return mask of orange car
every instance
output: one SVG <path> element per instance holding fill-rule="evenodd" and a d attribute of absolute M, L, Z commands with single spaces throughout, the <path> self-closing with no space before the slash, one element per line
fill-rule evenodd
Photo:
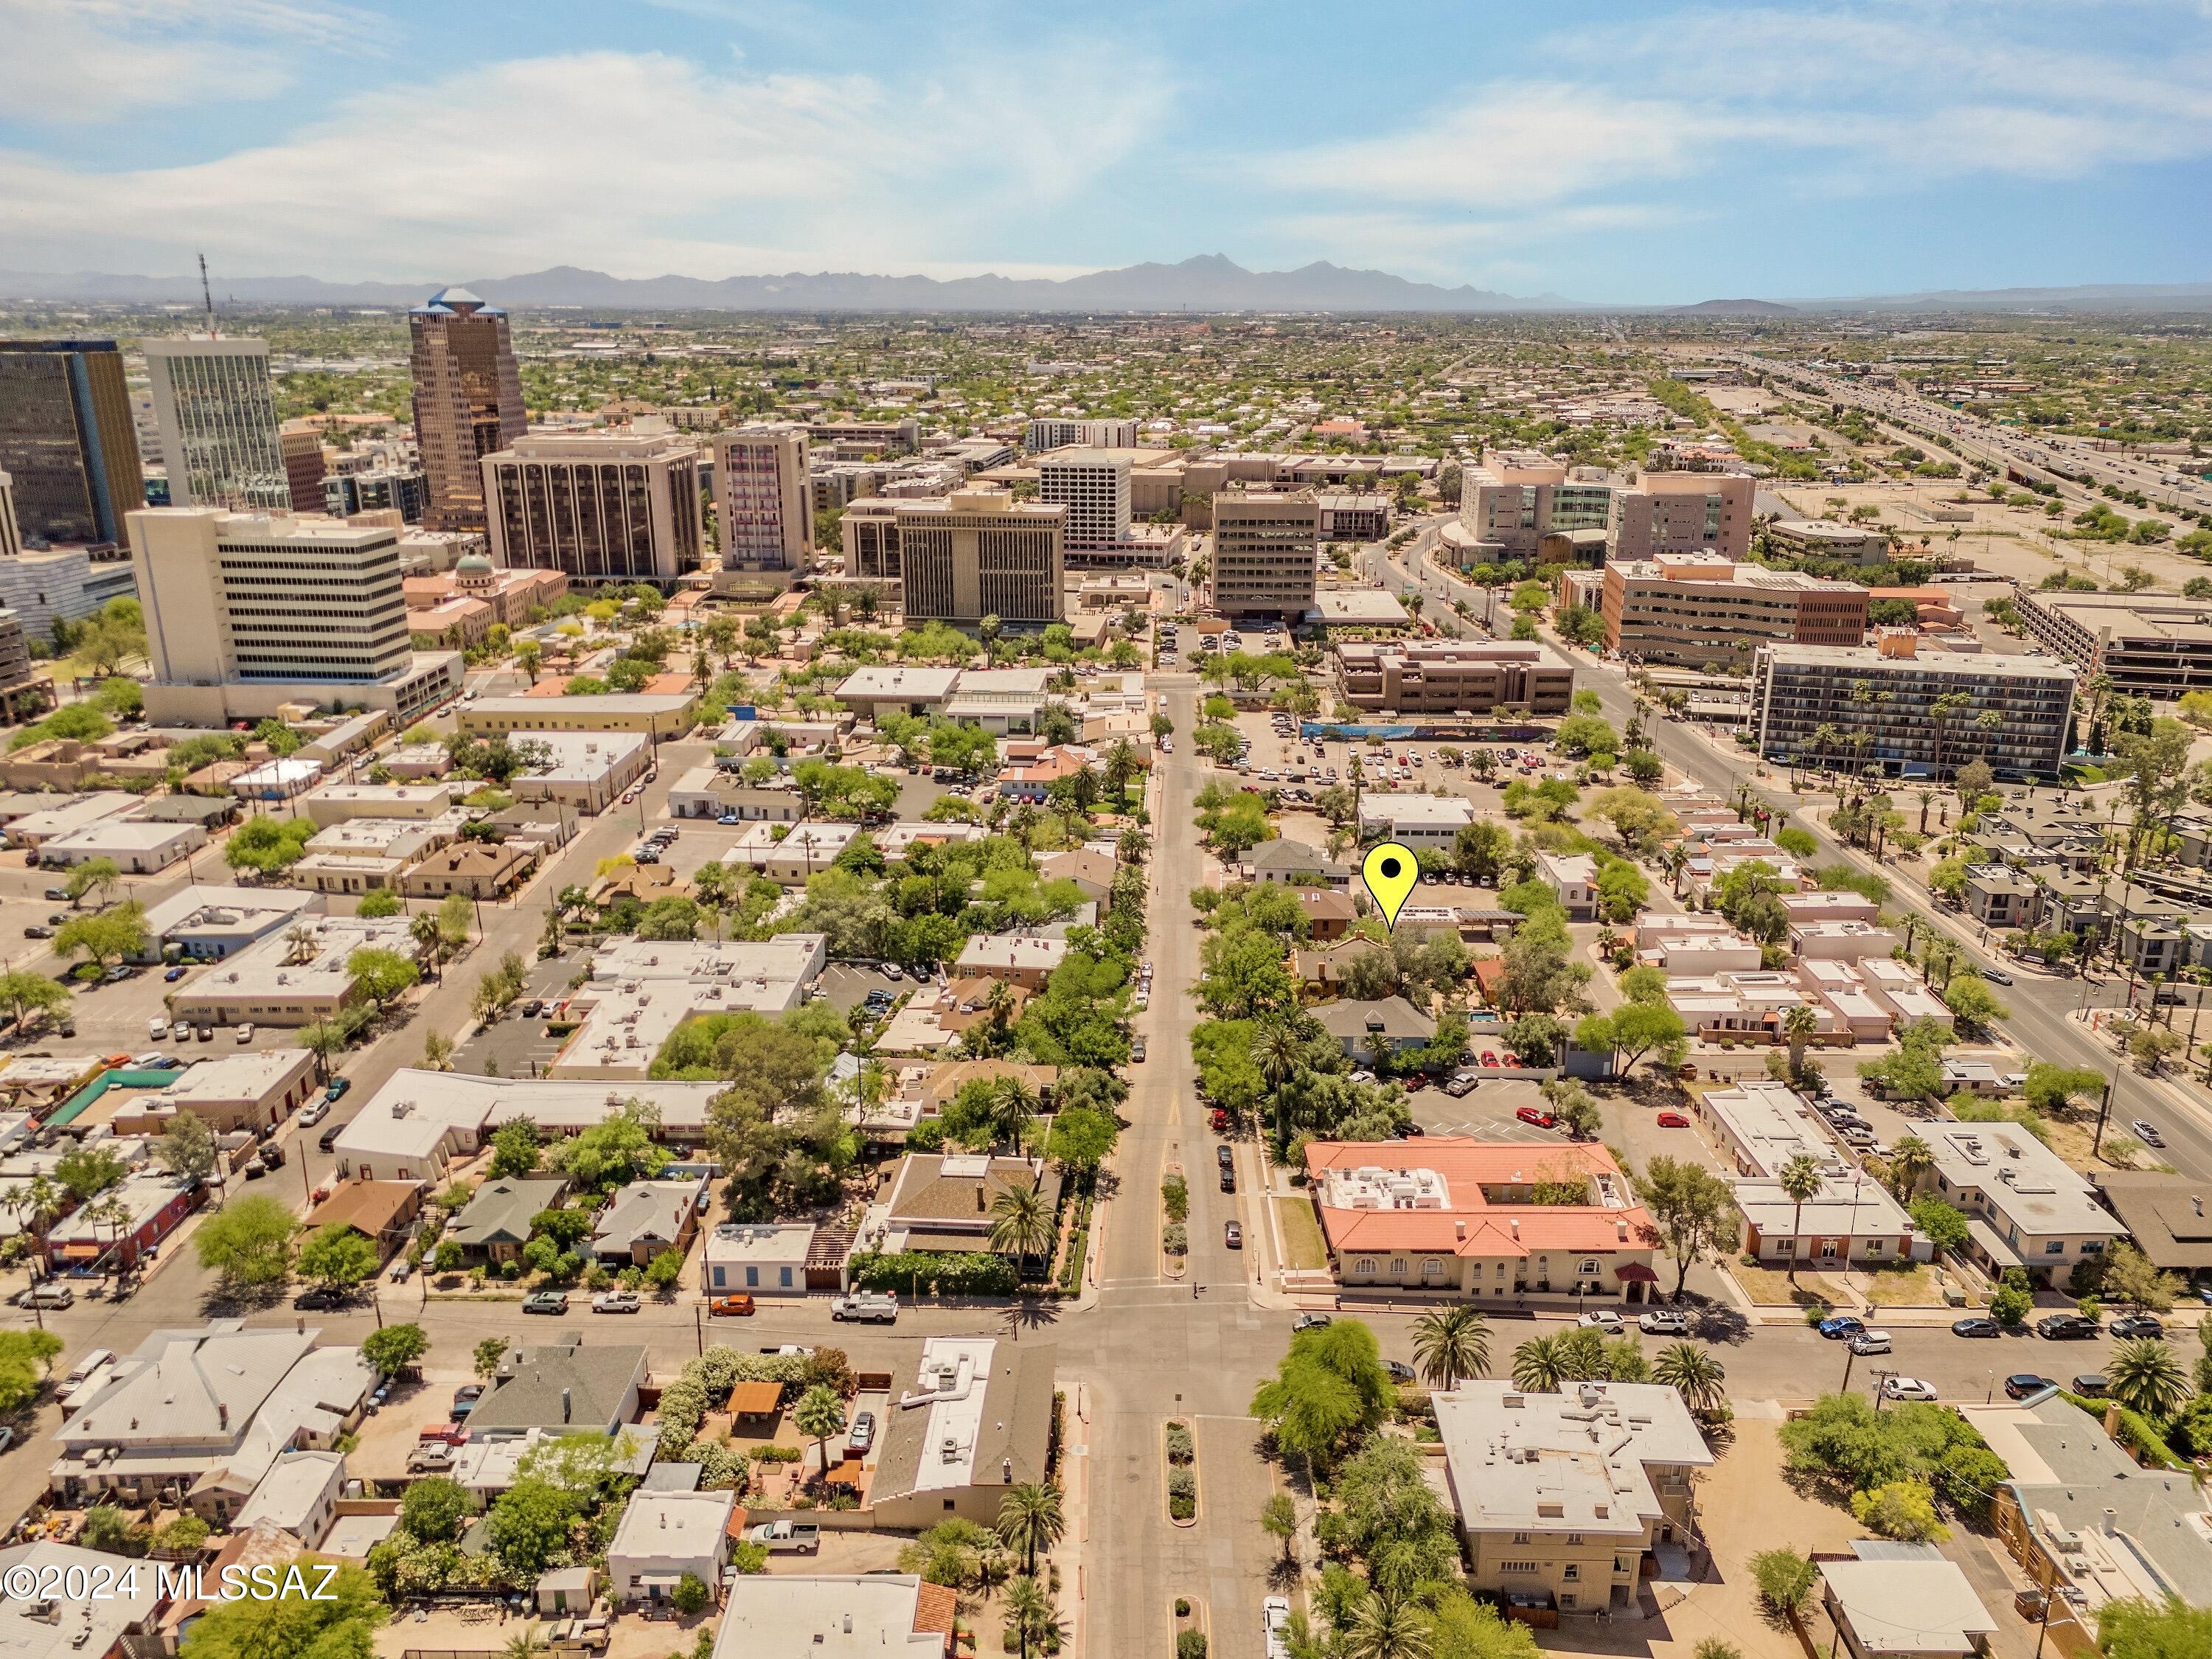
<path fill-rule="evenodd" d="M 734 1294 L 715 1297 L 710 1299 L 708 1310 L 711 1316 L 750 1316 L 756 1310 L 754 1299 L 748 1294 Z"/>

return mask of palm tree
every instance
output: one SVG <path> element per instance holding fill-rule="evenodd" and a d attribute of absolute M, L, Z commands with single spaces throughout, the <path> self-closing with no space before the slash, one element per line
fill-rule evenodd
<path fill-rule="evenodd" d="M 441 966 L 445 955 L 445 938 L 435 915 L 427 912 L 415 917 L 409 926 L 410 936 L 426 955 L 434 972 L 434 978 L 441 983 Z"/>
<path fill-rule="evenodd" d="M 1717 1409 L 1723 1399 L 1723 1367 L 1708 1348 L 1684 1340 L 1668 1346 L 1661 1351 L 1653 1366 L 1654 1379 L 1675 1389 L 1692 1413 L 1709 1414 Z"/>
<path fill-rule="evenodd" d="M 1043 1257 L 1050 1253 L 1056 1235 L 1053 1213 L 1042 1194 L 1035 1188 L 1016 1187 L 1003 1190 L 993 1203 L 990 1242 L 993 1250 L 1020 1259 Z"/>
<path fill-rule="evenodd" d="M 1900 1138 L 1893 1150 L 1890 1163 L 1891 1175 L 1900 1196 L 1910 1192 L 1917 1183 L 1921 1176 L 1934 1168 L 1932 1149 L 1924 1139 L 1916 1135 L 1909 1134 Z"/>
<path fill-rule="evenodd" d="M 1016 1631 L 1019 1653 L 1025 1658 L 1033 1643 L 1042 1643 L 1059 1622 L 1052 1599 L 1033 1577 L 1022 1576 L 1008 1582 L 1003 1598 L 1006 1623 Z"/>
<path fill-rule="evenodd" d="M 1486 1318 L 1472 1306 L 1456 1305 L 1422 1316 L 1413 1328 L 1415 1358 L 1427 1382 L 1448 1392 L 1460 1379 L 1482 1376 L 1489 1365 L 1489 1330 Z"/>
<path fill-rule="evenodd" d="M 1119 799 L 1127 785 L 1143 769 L 1134 749 L 1128 742 L 1123 740 L 1116 743 L 1109 751 L 1103 769 L 1105 782 L 1109 790 Z"/>
<path fill-rule="evenodd" d="M 1431 1631 L 1416 1605 L 1410 1601 L 1370 1593 L 1356 1607 L 1344 1634 L 1344 1651 L 1348 1659 L 1428 1659 L 1431 1648 Z"/>
<path fill-rule="evenodd" d="M 536 1659 L 549 1650 L 549 1644 L 538 1634 L 538 1623 L 533 1620 L 526 1625 L 522 1631 L 507 1642 L 503 1650 L 504 1659 Z"/>
<path fill-rule="evenodd" d="M 1945 732 L 1949 723 L 1972 706 L 1972 697 L 1966 692 L 1954 692 L 1937 696 L 1928 707 L 1935 730 L 1933 767 L 1934 775 L 1939 781 L 1942 777 Z"/>
<path fill-rule="evenodd" d="M 1791 1073 L 1793 1078 L 1802 1073 L 1804 1064 L 1804 1052 L 1808 1041 L 1818 1032 L 1818 1020 L 1810 1007 L 1801 1002 L 1792 1006 L 1785 1011 L 1781 1022 L 1781 1031 L 1787 1043 Z"/>
<path fill-rule="evenodd" d="M 1000 1079 L 991 1086 L 988 1121 L 994 1139 L 1019 1149 L 1023 1133 L 1038 1109 L 1037 1095 L 1020 1076 L 1011 1074 Z"/>
<path fill-rule="evenodd" d="M 1810 1155 L 1800 1154 L 1784 1165 L 1778 1176 L 1778 1183 L 1784 1194 L 1794 1201 L 1790 1265 L 1788 1277 L 1794 1285 L 1797 1258 L 1797 1242 L 1802 1231 L 1802 1211 L 1803 1203 L 1818 1194 L 1824 1182 L 1819 1165 Z"/>
<path fill-rule="evenodd" d="M 1002 1497 L 995 1528 L 1008 1548 L 1023 1552 L 1026 1572 L 1034 1574 L 1039 1553 L 1051 1548 L 1064 1534 L 1065 1525 L 1060 1488 L 1049 1483 L 1024 1483 L 1010 1487 Z"/>
<path fill-rule="evenodd" d="M 1292 1081 L 1309 1069 L 1304 1043 L 1292 1022 L 1279 1016 L 1272 1016 L 1264 1020 L 1252 1042 L 1251 1058 L 1267 1085 L 1275 1109 L 1274 1133 L 1279 1145 L 1283 1143 L 1283 1117 L 1285 1093 Z"/>
<path fill-rule="evenodd" d="M 2185 1367 L 2168 1345 L 2159 1339 L 2140 1339 L 2124 1341 L 2116 1347 L 2105 1367 L 2111 1396 L 2129 1408 L 2154 1419 L 2168 1417 L 2187 1402 L 2191 1392 Z"/>
<path fill-rule="evenodd" d="M 1528 1393 L 1556 1392 L 1573 1368 L 1570 1355 L 1563 1349 L 1560 1337 L 1545 1336 L 1528 1340 L 1516 1347 L 1512 1358 L 1511 1377 L 1516 1387 Z"/>
<path fill-rule="evenodd" d="M 830 1466 L 827 1460 L 827 1440 L 830 1436 L 843 1432 L 847 1426 L 846 1404 L 836 1390 L 825 1383 L 818 1383 L 807 1389 L 793 1412 L 793 1424 L 800 1432 L 817 1440 L 821 1473 L 825 1478 Z"/>

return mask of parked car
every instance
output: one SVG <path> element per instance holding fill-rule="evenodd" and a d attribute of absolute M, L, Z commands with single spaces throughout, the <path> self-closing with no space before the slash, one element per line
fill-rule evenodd
<path fill-rule="evenodd" d="M 1852 1353 L 1862 1356 L 1887 1353 L 1892 1351 L 1892 1338 L 1887 1331 L 1869 1329 L 1864 1330 L 1851 1337 L 1847 1346 Z"/>
<path fill-rule="evenodd" d="M 325 1128 L 317 1143 L 319 1150 L 326 1153 L 331 1152 L 336 1141 L 346 1126 L 332 1122 Z"/>
<path fill-rule="evenodd" d="M 1987 967 L 1981 969 L 1982 976 L 1990 982 L 2008 988 L 2014 984 L 2013 977 L 2002 969 L 1993 967 Z"/>
<path fill-rule="evenodd" d="M 1131 1059 L 1133 1063 L 1144 1063 L 1147 1056 L 1147 1048 L 1146 1038 L 1140 1035 L 1133 1039 L 1131 1049 Z"/>
<path fill-rule="evenodd" d="M 2099 1322 L 2074 1312 L 2051 1315 L 2037 1322 L 2034 1328 L 2039 1336 L 2046 1340 L 2094 1340 L 2100 1334 L 2100 1327 Z"/>
<path fill-rule="evenodd" d="M 1331 1317 L 1325 1314 L 1312 1312 L 1300 1313 L 1294 1320 L 1292 1328 L 1294 1334 L 1309 1329 L 1327 1328 L 1333 1323 Z"/>
<path fill-rule="evenodd" d="M 1973 1316 L 1954 1321 L 1950 1328 L 1954 1335 L 1968 1338 L 1996 1338 L 2002 1334 L 2002 1328 L 1996 1319 L 1984 1316 Z"/>
<path fill-rule="evenodd" d="M 327 1102 L 334 1103 L 350 1090 L 351 1085 L 350 1079 L 343 1076 L 333 1078 L 325 1091 L 325 1097 Z"/>
<path fill-rule="evenodd" d="M 344 1307 L 348 1299 L 343 1292 L 332 1288 L 319 1287 L 309 1289 L 294 1298 L 293 1305 L 295 1310 L 333 1310 Z"/>
<path fill-rule="evenodd" d="M 2091 1398 L 2103 1398 L 2108 1393 L 2109 1381 L 2102 1373 L 2092 1372 L 2076 1375 L 2072 1381 L 2072 1392 Z"/>
<path fill-rule="evenodd" d="M 24 937 L 28 939 L 41 940 L 53 939 L 56 930 L 49 927 L 40 925 L 32 925 L 24 928 Z"/>
<path fill-rule="evenodd" d="M 568 1297 L 564 1292 L 554 1291 L 535 1292 L 525 1297 L 521 1310 L 526 1314 L 560 1316 L 568 1312 Z"/>
<path fill-rule="evenodd" d="M 317 1097 L 301 1109 L 297 1117 L 297 1122 L 301 1127 L 312 1127 L 326 1116 L 330 1109 L 326 1099 Z"/>
<path fill-rule="evenodd" d="M 1262 1611 L 1264 1648 L 1266 1659 L 1289 1659 L 1288 1629 L 1291 1611 L 1288 1599 L 1281 1595 L 1272 1595 L 1263 1598 Z"/>
<path fill-rule="evenodd" d="M 847 1454 L 849 1458 L 863 1458 L 872 1446 L 876 1428 L 876 1418 L 873 1412 L 862 1411 L 856 1413 L 848 1431 Z"/>
<path fill-rule="evenodd" d="M 1596 1329 L 1609 1334 L 1620 1334 L 1625 1330 L 1625 1324 L 1621 1316 L 1617 1312 L 1608 1310 L 1599 1310 L 1583 1313 L 1577 1321 L 1578 1327 Z"/>
<path fill-rule="evenodd" d="M 1659 1113 L 1656 1120 L 1657 1127 L 1670 1128 L 1685 1128 L 1690 1127 L 1690 1119 L 1683 1114 L 1670 1110 Z"/>
<path fill-rule="evenodd" d="M 591 1300 L 591 1310 L 596 1314 L 635 1314 L 641 1310 L 641 1299 L 636 1292 L 624 1290 L 611 1290 L 595 1294 Z"/>
<path fill-rule="evenodd" d="M 1243 1243 L 1241 1224 L 1234 1219 L 1224 1222 L 1224 1248 L 1241 1250 Z"/>
<path fill-rule="evenodd" d="M 2004 1390 L 2009 1399 L 2019 1400 L 2057 1385 L 2054 1380 L 2034 1373 L 2023 1372 L 2011 1375 L 2006 1378 L 2003 1385 Z"/>
<path fill-rule="evenodd" d="M 1392 1359 L 1384 1361 L 1387 1373 L 1393 1381 L 1402 1383 L 1412 1383 L 1418 1380 L 1414 1369 L 1403 1362 Z"/>
<path fill-rule="evenodd" d="M 1525 1106 L 1516 1109 L 1516 1115 L 1517 1120 L 1533 1126 L 1548 1129 L 1555 1127 L 1558 1121 L 1554 1115 L 1538 1108 L 1531 1106 Z"/>
<path fill-rule="evenodd" d="M 745 1534 L 747 1541 L 764 1547 L 771 1553 L 817 1553 L 819 1547 L 820 1532 L 817 1524 L 786 1519 L 757 1524 L 748 1528 Z"/>
<path fill-rule="evenodd" d="M 1933 1384 L 1924 1380 L 1904 1376 L 1892 1376 L 1884 1379 L 1882 1391 L 1885 1397 L 1893 1401 L 1935 1402 L 1940 1398 Z"/>
<path fill-rule="evenodd" d="M 386 1274 L 387 1280 L 393 1284 L 404 1284 L 410 1278 L 415 1269 L 415 1264 L 404 1254 L 394 1259 Z"/>
<path fill-rule="evenodd" d="M 2156 1317 L 2146 1314 L 2117 1319 L 2110 1327 L 2110 1334 L 2115 1340 L 2160 1339 L 2164 1334 L 2162 1322 Z"/>
<path fill-rule="evenodd" d="M 1838 1315 L 1822 1319 L 1816 1328 L 1821 1336 L 1832 1340 L 1838 1340 L 1858 1334 L 1866 1328 L 1863 1321 L 1855 1316 Z"/>
<path fill-rule="evenodd" d="M 66 1309 L 74 1305 L 75 1295 L 69 1286 L 51 1281 L 42 1281 L 20 1292 L 14 1299 L 15 1305 L 27 1310 L 35 1308 L 45 1310 Z"/>
<path fill-rule="evenodd" d="M 50 886 L 45 890 L 44 897 L 50 902 L 64 902 L 70 901 L 71 896 L 64 887 L 58 886 Z"/>
<path fill-rule="evenodd" d="M 748 1294 L 738 1293 L 714 1297 L 709 1300 L 708 1313 L 715 1316 L 750 1316 L 756 1312 L 754 1299 Z"/>
<path fill-rule="evenodd" d="M 832 1322 L 852 1321 L 864 1322 L 894 1323 L 897 1318 L 898 1304 L 895 1295 L 869 1292 L 855 1292 L 849 1295 L 833 1297 L 830 1306 Z"/>
<path fill-rule="evenodd" d="M 1692 1329 L 1692 1322 L 1687 1314 L 1675 1310 L 1653 1310 L 1641 1315 L 1638 1321 L 1639 1330 L 1650 1334 L 1688 1335 Z"/>
<path fill-rule="evenodd" d="M 440 1473 L 452 1467 L 456 1455 L 455 1447 L 451 1443 L 441 1439 L 419 1441 L 409 1455 L 406 1467 L 410 1473 Z"/>
<path fill-rule="evenodd" d="M 454 1394 L 450 1413 L 455 1421 L 462 1420 L 471 1413 L 485 1391 L 485 1385 L 480 1382 L 463 1385 Z"/>
<path fill-rule="evenodd" d="M 1481 1081 L 1479 1073 L 1463 1068 L 1455 1072 L 1441 1085 L 1444 1092 L 1454 1097 L 1462 1097 L 1472 1092 Z"/>
<path fill-rule="evenodd" d="M 163 976 L 165 983 L 175 983 L 181 981 L 185 975 L 187 970 L 183 964 L 175 964 L 167 969 Z"/>

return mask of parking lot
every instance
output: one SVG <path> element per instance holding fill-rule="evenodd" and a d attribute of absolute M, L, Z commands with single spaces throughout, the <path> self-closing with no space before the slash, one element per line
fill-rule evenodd
<path fill-rule="evenodd" d="M 471 1074 L 521 1078 L 542 1074 L 566 1039 L 550 1035 L 544 1018 L 526 1016 L 519 1012 L 532 1000 L 550 1000 L 564 994 L 574 977 L 587 965 L 580 957 L 573 954 L 537 963 L 527 975 L 525 994 L 514 1012 L 481 1029 L 455 1053 L 453 1061 L 455 1070 Z"/>

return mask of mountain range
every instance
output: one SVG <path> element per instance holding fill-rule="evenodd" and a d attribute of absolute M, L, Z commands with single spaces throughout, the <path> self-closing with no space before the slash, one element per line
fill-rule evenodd
<path fill-rule="evenodd" d="M 1808 311 L 1918 310 L 2198 310 L 2212 305 L 2212 283 L 2081 285 L 1789 300 L 1715 299 L 1688 306 L 1597 307 L 1550 294 L 1522 297 L 1468 286 L 1447 287 L 1317 261 L 1289 271 L 1251 271 L 1218 253 L 1170 264 L 1146 263 L 1060 279 L 1009 278 L 990 274 L 954 279 L 828 272 L 701 278 L 675 275 L 630 279 L 569 265 L 465 283 L 493 303 L 517 309 L 723 310 L 808 313 L 932 312 L 1066 313 L 1281 312 L 1478 313 L 1608 311 L 1747 318 L 1778 317 Z M 128 304 L 198 303 L 201 295 L 198 276 L 0 271 L 0 299 Z M 405 307 L 421 302 L 441 283 L 343 283 L 295 276 L 223 278 L 216 285 L 222 301 L 247 305 Z"/>

